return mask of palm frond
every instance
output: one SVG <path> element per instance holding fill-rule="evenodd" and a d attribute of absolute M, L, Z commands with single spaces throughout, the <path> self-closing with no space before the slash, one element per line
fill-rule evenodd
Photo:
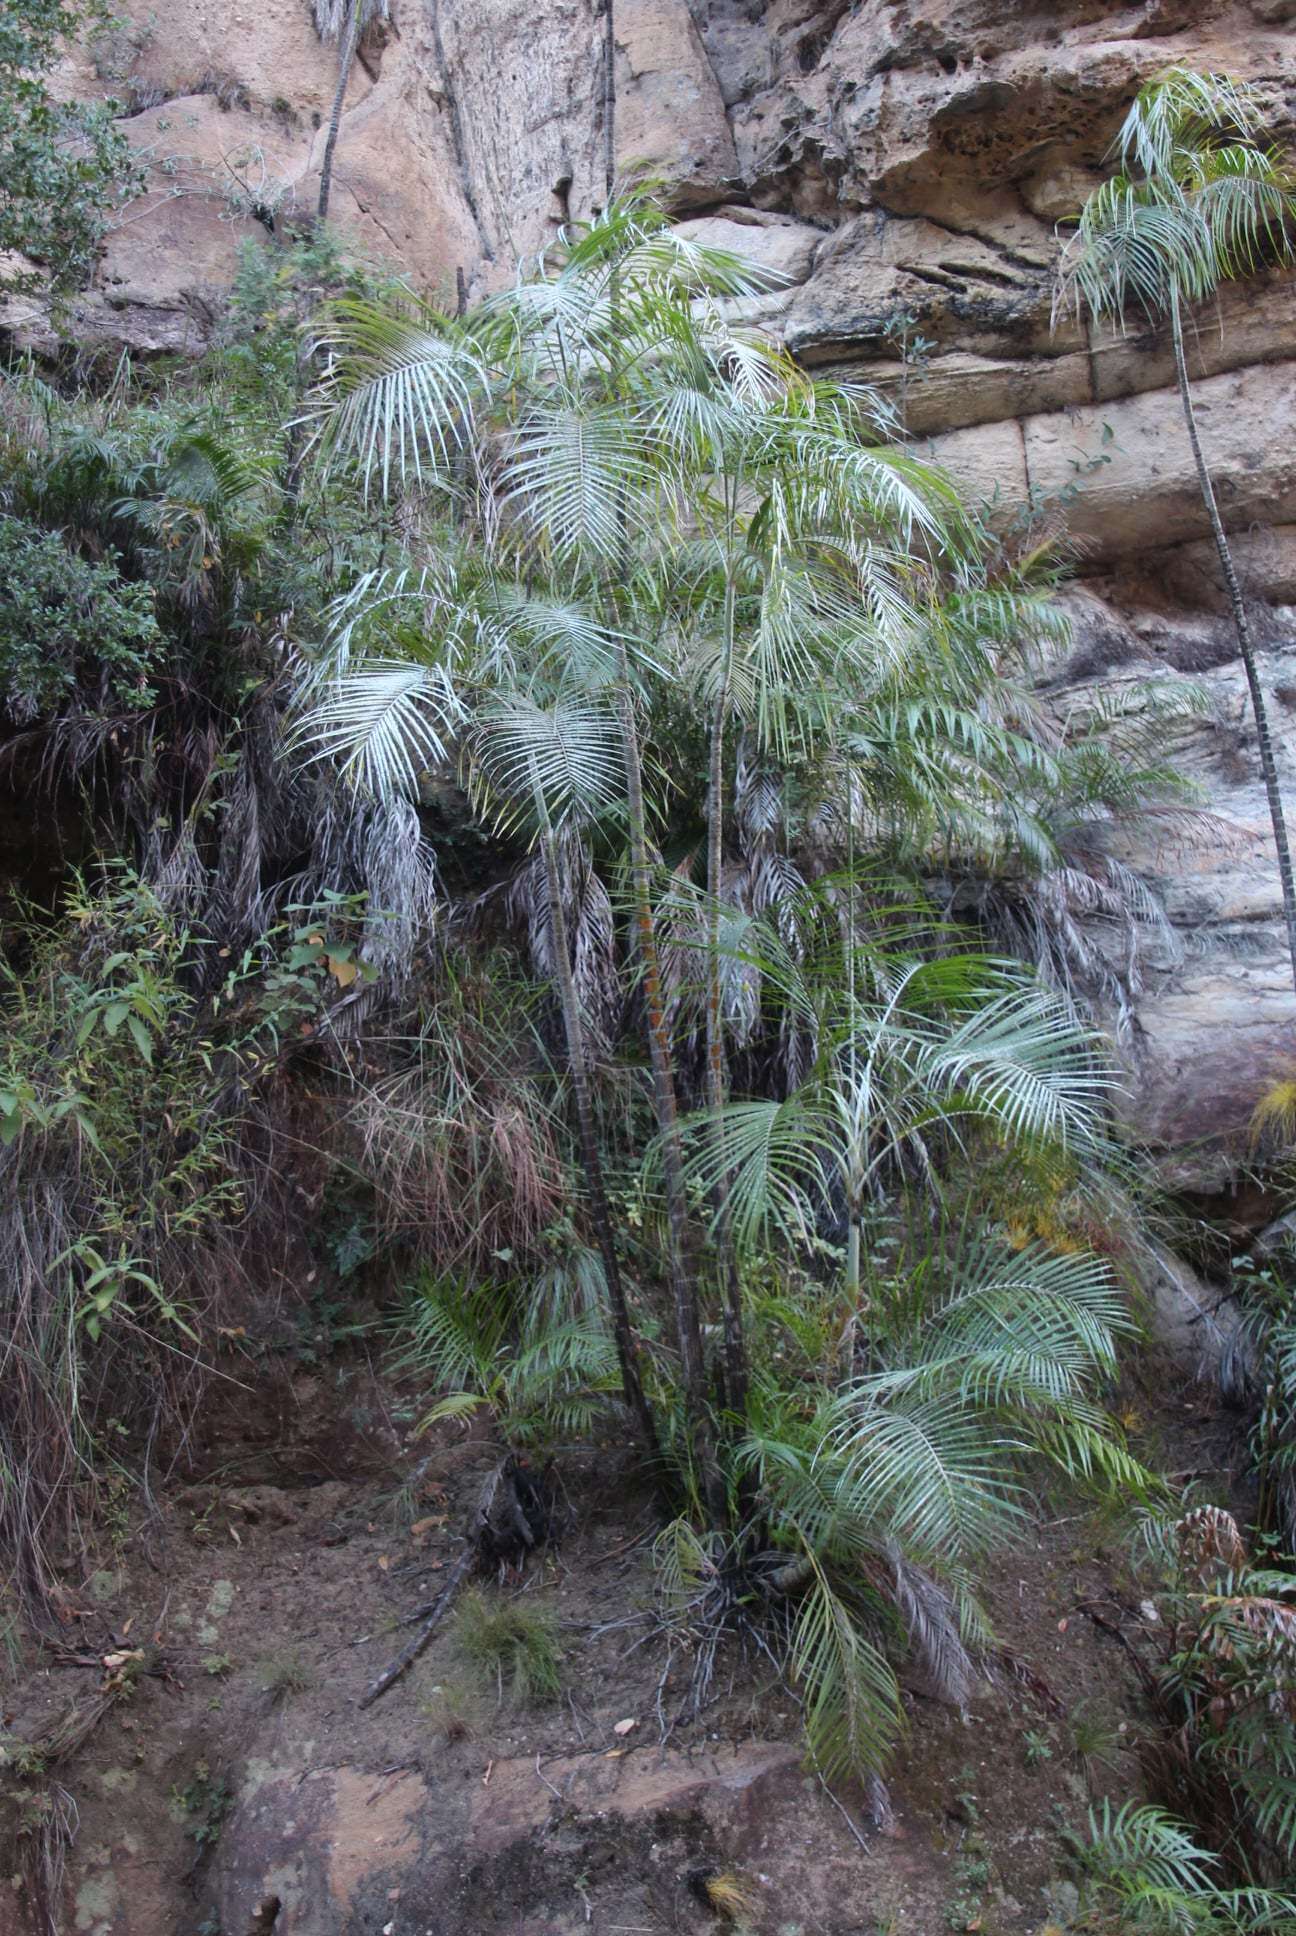
<path fill-rule="evenodd" d="M 295 742 L 314 760 L 336 760 L 364 791 L 383 799 L 398 793 L 417 798 L 422 775 L 451 761 L 458 736 L 468 718 L 468 711 L 445 667 L 377 659 L 359 665 L 324 687 L 296 725 Z"/>
<path fill-rule="evenodd" d="M 885 1767 L 904 1726 L 896 1675 L 884 1656 L 864 1633 L 843 1598 L 834 1590 L 823 1570 L 815 1563 L 812 1582 L 802 1602 L 790 1645 L 790 1663 L 794 1681 L 803 1691 L 803 1713 L 808 1752 L 815 1769 L 829 1782 L 877 1775 Z"/>
<path fill-rule="evenodd" d="M 325 358 L 325 372 L 312 398 L 312 419 L 321 456 L 330 464 L 348 456 L 356 462 L 366 493 L 377 479 L 385 496 L 397 480 L 454 492 L 459 486 L 455 462 L 469 447 L 474 416 L 489 391 L 489 374 L 472 337 L 451 319 L 426 310 L 411 314 L 354 298 L 339 300 L 329 311 L 316 347 Z"/>
<path fill-rule="evenodd" d="M 474 785 L 483 798 L 494 803 L 496 816 L 506 822 L 522 817 L 559 826 L 566 821 L 587 822 L 615 804 L 621 796 L 621 737 L 616 715 L 609 707 L 578 698 L 557 698 L 545 704 L 520 691 L 497 695 L 476 711 L 472 735 Z"/>

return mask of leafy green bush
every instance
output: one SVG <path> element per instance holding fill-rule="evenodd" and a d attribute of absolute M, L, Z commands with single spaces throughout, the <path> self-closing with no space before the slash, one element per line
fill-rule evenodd
<path fill-rule="evenodd" d="M 412 1372 L 444 1389 L 423 1417 L 419 1429 L 486 1408 L 509 1443 L 548 1442 L 582 1433 L 607 1412 L 621 1389 L 614 1345 L 601 1305 L 602 1279 L 597 1256 L 585 1252 L 576 1256 L 574 1273 L 559 1266 L 526 1287 L 513 1282 L 467 1285 L 458 1280 L 424 1276 L 399 1321 L 400 1345 L 393 1362 L 397 1372 Z"/>
<path fill-rule="evenodd" d="M 1160 1788 L 1184 1815 L 1202 1823 L 1243 1872 L 1264 1877 L 1296 1872 L 1296 1574 L 1254 1558 L 1232 1513 L 1204 1504 L 1157 1531 L 1168 1567 L 1168 1590 L 1162 1602 L 1172 1643 L 1161 1671 L 1160 1690 L 1171 1732 L 1151 1753 L 1150 1766 Z"/>
<path fill-rule="evenodd" d="M 79 689 L 85 707 L 141 709 L 154 697 L 152 681 L 163 644 L 150 585 L 123 581 L 113 561 L 91 562 L 74 554 L 60 538 L 14 517 L 0 516 L 0 696 L 12 719 L 22 723 L 51 713 Z"/>
<path fill-rule="evenodd" d="M 109 19 L 105 0 L 23 0 L 0 10 L 0 152 L 4 159 L 0 190 L 0 249 L 18 251 L 50 266 L 56 289 L 75 289 L 89 279 L 102 239 L 108 212 L 134 192 L 141 179 L 140 166 L 122 130 L 115 124 L 109 103 L 97 106 L 59 101 L 47 80 L 66 43 L 84 26 Z"/>
<path fill-rule="evenodd" d="M 95 892 L 74 888 L 58 927 L 29 929 L 21 956 L 0 964 L 0 1550 L 24 1591 L 37 1598 L 51 1589 L 58 1562 L 75 1551 L 83 1512 L 127 1452 L 144 1464 L 171 1439 L 204 1390 L 210 1351 L 245 1278 L 250 1232 L 267 1247 L 293 1229 L 290 1192 L 280 1190 L 273 1161 L 277 1083 L 302 1027 L 335 988 L 326 944 L 280 948 L 277 935 L 245 953 L 212 998 L 200 993 L 201 942 L 135 877 L 122 870 Z"/>

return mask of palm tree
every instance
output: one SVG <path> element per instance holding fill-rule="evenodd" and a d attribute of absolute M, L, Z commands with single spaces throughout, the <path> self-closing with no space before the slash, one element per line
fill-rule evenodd
<path fill-rule="evenodd" d="M 727 730 L 734 716 L 744 722 L 755 750 L 781 763 L 835 738 L 838 711 L 856 706 L 861 692 L 876 690 L 923 645 L 921 614 L 931 595 L 930 558 L 957 565 L 963 537 L 957 503 L 941 475 L 882 442 L 875 408 L 868 392 L 806 376 L 788 358 L 758 355 L 749 347 L 741 360 L 726 347 L 718 371 L 726 408 L 712 408 L 703 425 L 696 470 L 705 482 L 696 510 L 714 552 L 715 614 L 698 628 L 698 667 L 710 708 L 707 808 L 707 928 L 706 1089 L 714 1136 L 725 1137 L 727 1078 L 721 933 L 725 894 L 725 778 Z M 731 1401 L 739 1411 L 745 1382 L 739 1279 L 728 1210 L 728 1168 L 722 1162 L 715 1171 L 716 1235 L 725 1294 Z"/>
<path fill-rule="evenodd" d="M 705 250 L 677 235 L 647 197 L 612 203 L 586 233 L 570 241 L 557 267 L 521 284 L 457 329 L 447 319 L 347 303 L 336 309 L 328 344 L 334 360 L 322 393 L 326 453 L 356 452 L 365 481 L 387 491 L 408 482 L 445 488 L 482 545 L 532 575 L 558 573 L 589 611 L 601 608 L 615 656 L 609 677 L 620 723 L 637 948 L 667 1213 L 666 1255 L 690 1431 L 713 1495 L 698 1289 L 685 1255 L 687 1212 L 679 1155 L 679 1111 L 652 892 L 653 867 L 640 732 L 645 656 L 634 650 L 634 630 L 644 597 L 661 594 L 660 561 L 670 544 L 694 451 L 689 435 L 697 333 L 693 305 L 704 293 L 741 294 L 753 288 L 753 273 L 725 251 Z"/>
<path fill-rule="evenodd" d="M 910 1256 L 870 1267 L 865 1305 L 791 1271 L 751 1304 L 759 1367 L 737 1460 L 757 1488 L 764 1516 L 734 1537 L 699 1535 L 683 1521 L 667 1529 L 660 1546 L 666 1601 L 693 1660 L 693 1703 L 707 1699 L 717 1629 L 741 1633 L 771 1654 L 801 1706 L 811 1761 L 825 1782 L 852 1777 L 867 1783 L 876 1817 L 887 1812 L 880 1774 L 905 1722 L 895 1655 L 911 1654 L 933 1695 L 964 1709 L 992 1644 L 989 1624 L 975 1594 L 975 1571 L 1028 1530 L 1040 1461 L 1082 1481 L 1146 1496 L 1150 1482 L 1097 1402 L 1128 1324 L 1119 1288 L 1104 1260 L 1078 1252 L 1054 1257 L 1038 1247 L 1015 1251 L 977 1224 L 932 1233 L 928 1208 Z"/>
<path fill-rule="evenodd" d="M 626 1397 L 648 1450 L 656 1452 L 656 1431 L 639 1372 L 594 1121 L 590 1079 L 593 1060 L 586 1017 L 573 967 L 573 941 L 567 919 L 570 843 L 618 800 L 619 734 L 616 715 L 597 691 L 608 683 L 612 643 L 579 605 L 547 598 L 500 573 L 448 532 L 432 562 L 417 574 L 372 573 L 335 608 L 333 649 L 320 678 L 311 686 L 297 736 L 313 758 L 338 758 L 362 791 L 379 800 L 417 798 L 421 773 L 449 767 L 459 753 L 475 807 L 497 825 L 521 824 L 539 847 L 545 958 L 552 971 L 563 1027 L 581 1157 Z M 402 634 L 400 657 L 367 647 L 361 628 L 416 603 L 419 632 Z"/>
<path fill-rule="evenodd" d="M 705 1091 L 717 1138 L 726 1134 L 726 789 L 731 730 L 737 723 L 759 759 L 815 758 L 866 698 L 873 715 L 914 693 L 914 668 L 961 666 L 965 693 L 986 670 L 985 633 L 1043 629 L 1042 615 L 1010 590 L 977 594 L 984 573 L 950 485 L 908 453 L 888 447 L 869 393 L 810 377 L 761 338 L 731 325 L 714 298 L 751 288 L 752 274 L 724 252 L 701 250 L 671 231 L 648 201 L 619 201 L 568 246 L 558 267 L 525 282 L 463 322 L 349 302 L 334 310 L 322 402 L 325 445 L 332 455 L 356 452 L 365 483 L 443 492 L 461 531 L 508 568 L 564 587 L 588 616 L 598 610 L 613 660 L 599 668 L 620 720 L 634 912 L 667 1223 L 666 1253 L 691 1435 L 699 1444 L 706 1429 L 699 1286 L 686 1258 L 686 1204 L 673 1044 L 658 928 L 640 724 L 648 682 L 677 647 L 709 716 L 705 896 L 696 911 L 704 999 Z M 725 1204 L 728 1167 L 713 1170 L 715 1249 L 723 1298 L 727 1404 L 740 1414 L 746 1378 L 738 1275 Z M 932 703 L 925 719 L 929 750 L 953 733 L 988 736 L 972 704 Z M 385 730 L 398 722 L 394 688 L 419 705 L 419 676 L 377 665 L 373 717 Z M 387 736 L 375 741 L 376 767 L 391 766 L 399 747 Z M 355 589 L 360 604 L 387 591 L 373 582 Z M 410 594 L 427 600 L 426 577 L 418 574 Z"/>
<path fill-rule="evenodd" d="M 1266 141 L 1264 109 L 1254 88 L 1223 76 L 1173 69 L 1141 88 L 1112 147 L 1121 169 L 1090 196 L 1061 255 L 1053 316 L 1070 307 L 1099 321 L 1122 323 L 1133 305 L 1155 321 L 1168 316 L 1180 397 L 1203 501 L 1219 558 L 1251 698 L 1279 870 L 1292 973 L 1296 982 L 1296 886 L 1267 713 L 1249 620 L 1197 425 L 1184 345 L 1184 312 L 1217 292 L 1222 282 L 1251 273 L 1266 263 L 1293 259 L 1296 177 L 1285 157 Z"/>
<path fill-rule="evenodd" d="M 316 218 L 322 222 L 327 217 L 330 199 L 334 159 L 343 108 L 359 40 L 364 30 L 373 20 L 389 18 L 389 0 L 312 0 L 314 20 L 317 32 L 323 41 L 339 43 L 339 68 L 322 165 Z"/>
<path fill-rule="evenodd" d="M 962 949 L 952 930 L 942 937 L 929 912 L 900 902 L 873 910 L 882 938 L 852 933 L 854 880 L 829 876 L 804 894 L 797 918 L 805 942 L 800 949 L 787 947 L 785 914 L 750 923 L 740 943 L 744 961 L 755 963 L 777 1001 L 799 1016 L 816 1052 L 801 1081 L 785 1097 L 751 1096 L 728 1102 L 721 1119 L 704 1112 L 687 1125 L 686 1173 L 699 1188 L 713 1190 L 719 1173 L 727 1173 L 734 1237 L 742 1250 L 758 1252 L 777 1236 L 803 1247 L 823 1221 L 826 1207 L 841 1205 L 853 1223 L 885 1197 L 884 1185 L 917 1174 L 938 1197 L 942 1165 L 958 1139 L 982 1130 L 1012 1147 L 1048 1146 L 1090 1165 L 1103 1151 L 1103 1106 L 1111 1082 L 1097 1058 L 1098 1041 L 1062 1000 L 1042 990 L 1029 969 Z"/>
<path fill-rule="evenodd" d="M 640 1377 L 630 1313 L 620 1268 L 596 1129 L 590 1085 L 592 1059 L 574 975 L 566 914 L 562 835 L 615 803 L 619 770 L 617 721 L 608 708 L 557 693 L 540 701 L 525 691 L 513 691 L 494 699 L 478 711 L 471 738 L 475 782 L 502 803 L 506 815 L 522 810 L 533 819 L 543 865 L 552 958 L 562 1017 L 583 1168 L 590 1197 L 590 1214 L 601 1259 L 624 1394 L 649 1454 L 658 1452 L 655 1423 Z"/>

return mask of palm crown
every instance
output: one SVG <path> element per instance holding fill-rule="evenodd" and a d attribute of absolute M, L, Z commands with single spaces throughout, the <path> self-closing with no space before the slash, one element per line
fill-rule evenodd
<path fill-rule="evenodd" d="M 1095 319 L 1122 320 L 1132 305 L 1154 318 L 1167 314 L 1177 302 L 1194 303 L 1210 295 L 1224 282 L 1292 254 L 1291 216 L 1296 205 L 1296 176 L 1279 150 L 1263 138 L 1264 116 L 1254 88 L 1226 77 L 1174 69 L 1140 89 L 1113 144 L 1120 170 L 1090 196 L 1063 251 L 1055 307 L 1088 311 Z"/>

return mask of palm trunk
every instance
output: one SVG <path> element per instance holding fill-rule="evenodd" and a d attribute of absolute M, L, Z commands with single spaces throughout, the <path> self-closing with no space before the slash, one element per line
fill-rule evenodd
<path fill-rule="evenodd" d="M 566 919 L 562 901 L 562 880 L 555 836 L 546 813 L 542 820 L 541 848 L 546 874 L 552 946 L 577 1119 L 579 1143 L 595 1234 L 602 1260 L 625 1399 L 635 1416 L 647 1451 L 655 1458 L 659 1451 L 654 1420 L 639 1374 L 634 1339 L 618 1261 L 595 1129 L 586 1055 L 585 1033 L 571 965 Z"/>
<path fill-rule="evenodd" d="M 1172 287 L 1171 304 L 1172 339 L 1180 394 L 1202 498 L 1208 515 L 1231 608 L 1256 723 L 1259 756 L 1276 848 L 1293 981 L 1296 986 L 1296 886 L 1265 701 L 1259 679 L 1248 618 L 1212 483 L 1199 440 L 1185 356 L 1178 290 Z"/>
<path fill-rule="evenodd" d="M 688 1422 L 705 1464 L 708 1439 L 703 1357 L 696 1294 L 687 1266 L 687 1215 L 676 1087 L 652 903 L 640 750 L 624 643 L 618 642 L 618 700 L 625 761 L 636 940 L 642 971 L 643 995 L 668 1225 L 668 1265 Z"/>
<path fill-rule="evenodd" d="M 854 799 L 853 770 L 847 766 L 847 920 L 846 937 L 850 1039 L 849 1059 L 852 1105 L 857 1097 L 858 1024 L 857 1019 L 855 855 L 854 840 Z M 846 1284 L 853 1312 L 858 1309 L 861 1287 L 861 1257 L 860 1204 L 854 1178 L 855 1163 L 850 1161 L 846 1176 L 847 1250 L 846 1267 Z"/>
<path fill-rule="evenodd" d="M 641 965 L 655 1114 L 661 1150 L 668 1230 L 668 1269 L 684 1393 L 686 1429 L 699 1464 L 704 1495 L 714 1516 L 722 1505 L 723 1489 L 715 1456 L 707 1408 L 702 1345 L 696 1289 L 687 1266 L 687 1211 L 675 1080 L 652 903 L 640 746 L 627 652 L 616 621 L 615 596 L 609 586 L 609 604 L 617 637 L 617 700 L 624 753 L 636 938 Z M 604 145 L 606 201 L 610 206 L 614 192 L 616 91 L 614 0 L 605 0 Z M 628 548 L 624 502 L 617 509 L 623 568 Z M 614 316 L 619 298 L 619 276 L 614 269 L 611 289 Z"/>
<path fill-rule="evenodd" d="M 727 1084 L 723 1031 L 720 927 L 723 874 L 723 771 L 725 734 L 734 649 L 735 590 L 731 568 L 726 574 L 724 663 L 712 719 L 709 766 L 707 868 L 708 916 L 708 979 L 706 1013 L 706 1095 L 717 1148 L 723 1157 L 725 1133 L 724 1114 Z M 730 1222 L 728 1172 L 722 1163 L 715 1194 L 715 1232 L 723 1301 L 727 1397 L 730 1410 L 740 1414 L 745 1408 L 748 1380 L 741 1302 L 741 1288 Z"/>
<path fill-rule="evenodd" d="M 351 0 L 346 27 L 339 53 L 339 71 L 322 165 L 317 211 L 318 220 L 323 221 L 327 217 L 331 191 L 334 158 L 344 103 L 358 43 L 361 0 Z"/>

